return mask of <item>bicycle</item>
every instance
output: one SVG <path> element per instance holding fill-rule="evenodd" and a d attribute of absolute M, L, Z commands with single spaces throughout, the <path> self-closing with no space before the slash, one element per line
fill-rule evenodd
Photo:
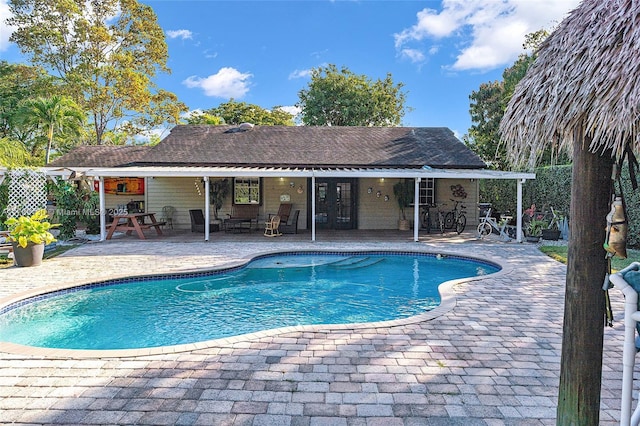
<path fill-rule="evenodd" d="M 485 216 L 481 218 L 480 222 L 477 227 L 477 232 L 478 236 L 482 239 L 487 236 L 493 233 L 497 233 L 505 241 L 510 241 L 512 238 L 505 229 L 507 229 L 507 221 L 503 221 L 503 223 L 499 224 L 494 217 L 491 216 L 491 208 L 488 208 Z"/>
<path fill-rule="evenodd" d="M 464 230 L 466 226 L 466 218 L 465 214 L 466 206 L 461 203 L 460 201 L 451 199 L 452 202 L 454 202 L 454 207 L 451 211 L 447 212 L 444 218 L 444 229 L 456 229 L 457 234 L 461 234 Z"/>
<path fill-rule="evenodd" d="M 427 204 L 422 208 L 421 223 L 421 228 L 425 229 L 427 233 L 431 233 L 432 229 L 438 231 L 442 234 L 444 233 L 444 216 L 442 212 L 438 208 L 437 213 L 435 218 L 430 209 L 438 206 L 435 204 Z"/>

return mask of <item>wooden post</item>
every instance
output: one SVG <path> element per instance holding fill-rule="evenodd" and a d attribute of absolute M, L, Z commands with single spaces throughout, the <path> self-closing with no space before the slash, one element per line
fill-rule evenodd
<path fill-rule="evenodd" d="M 590 153 L 587 149 L 591 142 L 579 129 L 574 134 L 573 163 L 570 216 L 570 234 L 566 284 L 560 380 L 556 424 L 564 426 L 571 425 L 598 425 L 599 421 L 604 325 L 605 317 L 603 283 L 606 271 L 605 251 L 602 246 L 605 238 L 606 215 L 609 210 L 609 189 L 613 162 L 608 152 L 603 155 Z"/>

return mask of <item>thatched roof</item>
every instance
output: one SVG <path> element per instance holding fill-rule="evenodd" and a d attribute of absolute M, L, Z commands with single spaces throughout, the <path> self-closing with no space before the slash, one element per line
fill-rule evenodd
<path fill-rule="evenodd" d="M 613 157 L 620 158 L 628 141 L 634 150 L 640 148 L 639 122 L 640 112 L 640 6 L 639 0 L 584 0 L 558 27 L 540 47 L 537 58 L 517 87 L 501 122 L 502 140 L 506 142 L 512 157 L 519 164 L 534 165 L 536 155 L 552 142 L 559 142 L 561 147 L 571 149 L 574 130 L 582 128 L 586 136 L 592 140 L 589 150 L 593 152 L 603 152 L 611 148 Z"/>

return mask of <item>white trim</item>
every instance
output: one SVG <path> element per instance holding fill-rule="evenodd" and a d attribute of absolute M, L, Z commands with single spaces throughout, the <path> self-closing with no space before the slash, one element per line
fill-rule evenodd
<path fill-rule="evenodd" d="M 74 168 L 75 171 L 81 171 L 85 176 L 108 177 L 200 177 L 204 176 L 227 177 L 239 176 L 254 177 L 347 177 L 362 178 L 366 177 L 379 178 L 451 178 L 474 179 L 535 179 L 535 173 L 501 171 L 482 169 L 438 169 L 426 167 L 418 169 L 410 168 L 366 168 L 350 167 L 322 168 L 266 167 L 185 167 L 140 166 L 141 167 L 89 168 Z M 68 175 L 72 170 L 68 168 L 42 168 L 50 175 Z"/>

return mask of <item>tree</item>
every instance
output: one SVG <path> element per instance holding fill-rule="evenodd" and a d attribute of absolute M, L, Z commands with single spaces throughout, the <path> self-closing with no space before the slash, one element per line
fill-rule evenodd
<path fill-rule="evenodd" d="M 151 7 L 139 3 L 135 0 L 91 0 L 85 1 L 49 0 L 10 0 L 9 4 L 12 15 L 6 22 L 16 28 L 10 38 L 33 63 L 55 73 L 63 80 L 65 93 L 73 98 L 81 107 L 90 112 L 91 124 L 94 129 L 97 144 L 102 144 L 104 132 L 109 128 L 124 130 L 132 134 L 136 134 L 151 127 L 166 123 L 178 123 L 180 113 L 187 110 L 186 106 L 177 100 L 174 94 L 157 88 L 152 80 L 159 71 L 170 72 L 166 65 L 168 54 L 163 32 Z"/>
<path fill-rule="evenodd" d="M 640 33 L 636 32 L 637 6 L 633 0 L 625 0 L 615 3 L 596 0 L 584 0 L 563 21 L 541 46 L 536 59 L 518 85 L 504 115 L 500 128 L 510 154 L 515 161 L 530 167 L 538 161 L 544 148 L 557 141 L 573 154 L 568 253 L 560 377 L 556 425 L 598 425 L 600 412 L 605 314 L 605 295 L 601 288 L 608 270 L 608 256 L 603 246 L 606 236 L 606 218 L 613 194 L 612 173 L 615 161 L 621 165 L 627 153 L 639 151 L 640 121 L 640 75 L 636 72 L 639 62 L 637 47 L 640 42 Z M 629 424 L 629 413 L 621 413 L 621 423 Z"/>
<path fill-rule="evenodd" d="M 246 122 L 258 125 L 281 125 L 294 126 L 293 115 L 285 111 L 280 107 L 276 106 L 269 110 L 264 109 L 260 106 L 243 102 L 237 102 L 232 98 L 227 102 L 221 104 L 217 107 L 203 111 L 208 116 L 219 117 L 225 124 L 236 125 Z"/>
<path fill-rule="evenodd" d="M 539 30 L 526 36 L 523 48 L 533 53 L 522 53 L 514 64 L 503 72 L 501 81 L 482 83 L 477 91 L 472 92 L 470 96 L 470 112 L 472 123 L 467 135 L 463 137 L 464 143 L 477 154 L 492 168 L 502 170 L 509 169 L 511 165 L 508 159 L 505 143 L 501 143 L 499 126 L 507 106 L 519 81 L 524 77 L 528 69 L 537 57 L 537 50 L 549 34 L 548 30 Z M 570 160 L 566 156 L 559 158 L 556 146 L 551 145 L 540 153 L 542 159 L 541 164 L 550 165 L 558 163 L 566 163 Z"/>
<path fill-rule="evenodd" d="M 319 67 L 311 70 L 311 80 L 307 88 L 300 91 L 297 106 L 301 108 L 302 123 L 306 125 L 333 126 L 399 126 L 406 111 L 405 105 L 406 95 L 402 90 L 403 84 L 394 84 L 390 73 L 384 80 L 371 81 L 367 76 L 354 74 L 344 66 L 340 71 L 334 64 L 324 67 Z"/>
<path fill-rule="evenodd" d="M 21 64 L 12 64 L 5 61 L 0 61 L 0 137 L 7 137 L 28 144 L 29 139 L 33 137 L 33 129 L 20 126 L 16 122 L 15 117 L 19 104 L 28 98 L 40 96 L 44 96 L 51 91 L 55 84 L 54 79 L 47 74 L 42 69 Z"/>
<path fill-rule="evenodd" d="M 59 135 L 64 134 L 78 135 L 85 120 L 85 115 L 71 98 L 55 95 L 49 98 L 40 97 L 35 99 L 29 99 L 21 106 L 19 114 L 19 120 L 32 125 L 42 130 L 46 136 L 45 165 L 49 163 L 50 153 L 53 147 L 54 138 Z"/>
<path fill-rule="evenodd" d="M 191 114 L 186 119 L 188 124 L 199 125 L 222 125 L 224 120 L 220 117 L 216 116 L 203 112 L 195 112 Z"/>
<path fill-rule="evenodd" d="M 0 166 L 7 167 L 17 167 L 33 165 L 34 161 L 30 154 L 21 142 L 4 137 L 0 138 Z"/>

